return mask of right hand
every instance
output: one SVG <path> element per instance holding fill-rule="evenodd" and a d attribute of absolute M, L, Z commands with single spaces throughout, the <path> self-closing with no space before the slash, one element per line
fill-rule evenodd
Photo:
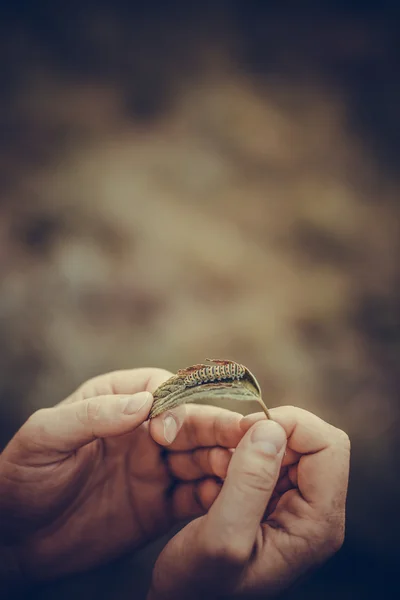
<path fill-rule="evenodd" d="M 308 572 L 325 561 L 341 547 L 344 538 L 345 512 L 349 470 L 350 444 L 347 435 L 309 412 L 295 407 L 281 407 L 270 410 L 273 421 L 266 420 L 263 414 L 245 416 L 241 424 L 244 436 L 233 453 L 222 489 L 216 489 L 213 498 L 209 497 L 209 513 L 193 521 L 179 532 L 167 545 L 156 562 L 148 600 L 212 599 L 227 595 L 251 595 L 262 594 L 263 598 L 272 596 L 289 587 Z M 182 470 L 190 471 L 190 455 L 184 459 L 171 453 L 169 459 L 170 467 L 178 477 Z"/>

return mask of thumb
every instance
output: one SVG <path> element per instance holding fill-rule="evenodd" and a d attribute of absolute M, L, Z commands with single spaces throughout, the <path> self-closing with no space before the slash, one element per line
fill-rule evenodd
<path fill-rule="evenodd" d="M 225 557 L 231 557 L 236 564 L 246 562 L 251 555 L 261 521 L 278 479 L 287 440 L 285 430 L 277 423 L 271 420 L 264 420 L 255 424 L 242 439 L 234 453 L 230 463 L 226 479 L 220 493 L 205 518 L 205 531 L 210 537 L 215 549 Z"/>
<path fill-rule="evenodd" d="M 206 515 L 191 522 L 176 535 L 164 549 L 157 561 L 153 574 L 151 587 L 147 600 L 171 600 L 177 598 L 188 598 L 195 600 L 225 597 L 234 590 L 252 553 L 263 516 L 277 481 L 286 445 L 286 432 L 276 421 L 264 420 L 255 424 L 247 432 L 238 445 L 231 459 L 226 479 L 218 496 Z"/>
<path fill-rule="evenodd" d="M 104 438 L 125 434 L 135 429 L 145 421 L 150 411 L 152 396 L 151 392 L 140 392 L 133 395 L 107 395 L 90 398 L 67 404 L 61 404 L 54 407 L 39 410 L 32 415 L 18 432 L 15 438 L 24 449 L 35 455 L 45 453 L 47 461 L 52 453 L 59 457 L 59 453 L 69 453 L 98 438 Z"/>

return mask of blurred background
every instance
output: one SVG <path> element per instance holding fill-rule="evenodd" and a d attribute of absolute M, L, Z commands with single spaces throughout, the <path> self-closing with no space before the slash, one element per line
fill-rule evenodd
<path fill-rule="evenodd" d="M 30 0 L 2 5 L 0 24 L 0 440 L 2 448 L 33 410 L 57 403 L 89 377 L 115 369 L 152 365 L 173 370 L 214 357 L 231 358 L 247 365 L 259 380 L 269 407 L 295 403 L 348 431 L 353 444 L 346 542 L 341 552 L 307 583 L 286 598 L 396 598 L 399 526 L 400 298 L 399 238 L 400 65 L 399 10 L 396 2 L 275 2 L 261 1 L 167 2 Z M 62 581 L 38 592 L 38 598 L 132 599 L 138 582 L 143 595 L 162 540 L 144 552 L 92 573 Z"/>

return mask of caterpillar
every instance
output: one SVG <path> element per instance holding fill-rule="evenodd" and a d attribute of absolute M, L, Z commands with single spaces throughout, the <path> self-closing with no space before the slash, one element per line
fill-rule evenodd
<path fill-rule="evenodd" d="M 178 371 L 178 375 L 184 376 L 184 382 L 187 387 L 190 387 L 205 383 L 229 380 L 230 381 L 239 380 L 243 378 L 246 372 L 245 367 L 233 361 L 212 359 L 206 359 L 207 361 L 215 363 L 212 365 L 198 364 L 182 370 Z"/>
<path fill-rule="evenodd" d="M 268 409 L 261 397 L 261 389 L 255 377 L 245 366 L 230 360 L 205 359 L 214 364 L 209 365 L 203 364 L 196 364 L 180 370 L 157 388 L 153 393 L 154 401 L 148 417 L 151 419 L 164 412 L 189 401 L 195 401 L 205 399 L 209 401 L 225 398 L 236 400 L 254 400 L 258 401 L 267 417 L 270 418 Z"/>

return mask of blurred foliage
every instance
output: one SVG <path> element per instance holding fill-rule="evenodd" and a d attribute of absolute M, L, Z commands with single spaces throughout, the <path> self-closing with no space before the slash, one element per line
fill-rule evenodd
<path fill-rule="evenodd" d="M 244 362 L 257 375 L 269 406 L 287 403 L 303 406 L 349 432 L 353 445 L 347 541 L 342 552 L 306 586 L 288 595 L 292 598 L 376 598 L 383 582 L 394 582 L 397 541 L 396 518 L 400 489 L 394 474 L 398 471 L 399 375 L 400 315 L 398 165 L 400 145 L 400 107 L 398 9 L 396 2 L 271 3 L 267 2 L 103 2 L 16 2 L 7 4 L 0 20 L 0 263 L 2 287 L 0 298 L 0 439 L 3 446 L 33 409 L 55 404 L 89 376 L 114 369 L 150 365 L 176 370 L 212 355 Z M 159 546 L 97 573 L 51 586 L 48 597 L 130 598 L 134 578 L 144 588 Z"/>

